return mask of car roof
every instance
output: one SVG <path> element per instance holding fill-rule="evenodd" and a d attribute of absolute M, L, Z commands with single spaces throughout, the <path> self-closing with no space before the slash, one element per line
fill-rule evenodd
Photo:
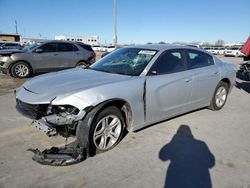
<path fill-rule="evenodd" d="M 43 43 L 44 44 L 53 42 L 58 43 L 64 43 L 77 44 L 85 45 L 88 46 L 86 45 L 91 46 L 89 45 L 81 42 L 75 41 L 71 41 L 57 40 L 49 40 Z"/>
<path fill-rule="evenodd" d="M 204 52 L 204 50 L 199 48 L 185 45 L 180 45 L 164 44 L 148 44 L 146 45 L 140 45 L 130 46 L 127 48 L 138 48 L 152 50 L 159 50 L 157 51 L 172 49 L 186 49 L 199 50 Z"/>

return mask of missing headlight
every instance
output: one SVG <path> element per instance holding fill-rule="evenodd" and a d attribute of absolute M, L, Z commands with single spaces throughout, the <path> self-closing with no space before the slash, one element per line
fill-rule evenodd
<path fill-rule="evenodd" d="M 73 106 L 68 105 L 64 105 L 54 106 L 50 105 L 47 109 L 47 112 L 48 116 L 50 114 L 59 114 L 64 113 L 68 114 L 77 115 L 79 113 L 79 109 Z"/>

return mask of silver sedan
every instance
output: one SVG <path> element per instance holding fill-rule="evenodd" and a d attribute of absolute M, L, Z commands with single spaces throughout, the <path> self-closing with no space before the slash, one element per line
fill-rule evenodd
<path fill-rule="evenodd" d="M 119 49 L 106 56 L 88 68 L 77 68 L 59 72 L 42 75 L 34 78 L 26 82 L 16 94 L 17 108 L 21 112 L 34 120 L 34 125 L 50 136 L 57 134 L 67 137 L 70 136 L 76 136 L 77 144 L 83 147 L 87 147 L 89 152 L 94 151 L 106 151 L 111 149 L 118 144 L 122 137 L 125 130 L 130 131 L 138 130 L 150 125 L 196 109 L 207 107 L 212 110 L 219 110 L 224 106 L 230 91 L 234 85 L 236 76 L 236 68 L 232 63 L 223 62 L 219 59 L 206 51 L 196 48 L 184 46 L 160 45 L 144 45 L 124 48 Z"/>

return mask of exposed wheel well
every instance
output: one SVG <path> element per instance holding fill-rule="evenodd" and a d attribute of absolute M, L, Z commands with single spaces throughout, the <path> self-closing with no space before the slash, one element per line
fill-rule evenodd
<path fill-rule="evenodd" d="M 222 78 L 224 79 L 220 80 L 228 85 L 228 89 L 229 88 L 231 87 L 231 83 L 229 79 L 227 78 Z"/>
<path fill-rule="evenodd" d="M 23 62 L 27 63 L 30 68 L 31 72 L 31 74 L 35 73 L 33 71 L 33 69 L 31 65 L 28 61 L 23 60 L 19 60 L 11 64 L 8 70 L 9 72 L 9 74 L 11 74 L 11 70 L 12 68 L 16 63 Z"/>
<path fill-rule="evenodd" d="M 104 104 L 100 110 L 100 111 L 110 106 L 115 106 L 119 109 L 120 109 L 125 118 L 126 125 L 125 125 L 126 127 L 125 128 L 129 131 L 131 130 L 132 122 L 132 111 L 130 106 L 129 103 L 122 99 L 110 99 L 112 100 L 105 101 Z"/>

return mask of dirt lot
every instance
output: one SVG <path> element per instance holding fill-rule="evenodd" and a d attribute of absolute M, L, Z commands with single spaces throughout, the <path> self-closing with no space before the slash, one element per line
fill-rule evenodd
<path fill-rule="evenodd" d="M 186 181 L 190 182 L 190 187 L 199 187 L 200 183 L 206 182 L 216 188 L 245 188 L 250 187 L 250 89 L 250 83 L 237 78 L 237 84 L 230 95 L 224 108 L 218 112 L 213 112 L 205 109 L 194 112 L 169 120 L 135 133 L 128 134 L 117 147 L 110 151 L 105 153 L 99 154 L 92 158 L 90 158 L 79 164 L 65 167 L 55 167 L 39 165 L 31 159 L 33 154 L 27 150 L 30 148 L 38 148 L 42 149 L 50 146 L 63 144 L 64 140 L 59 137 L 55 138 L 49 138 L 42 133 L 30 126 L 30 120 L 24 118 L 16 112 L 13 90 L 21 85 L 24 80 L 18 80 L 0 74 L 0 188 L 25 187 L 124 187 L 156 187 L 154 188 L 163 187 L 169 183 L 177 183 L 181 188 L 181 183 Z M 241 58 L 222 58 L 237 64 L 241 62 Z"/>

